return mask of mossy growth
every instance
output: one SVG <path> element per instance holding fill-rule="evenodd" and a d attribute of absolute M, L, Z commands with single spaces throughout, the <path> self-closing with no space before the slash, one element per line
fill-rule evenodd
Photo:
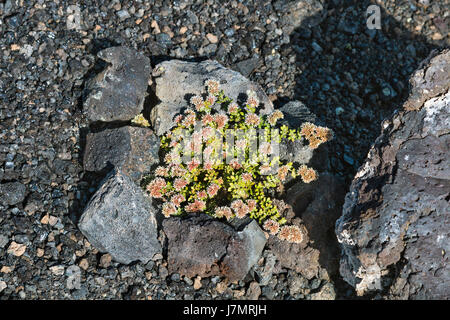
<path fill-rule="evenodd" d="M 274 191 L 283 189 L 283 184 L 289 177 L 302 179 L 307 184 L 317 179 L 318 175 L 315 170 L 304 165 L 300 166 L 283 160 L 277 154 L 279 143 L 284 139 L 293 140 L 306 139 L 309 147 L 314 149 L 331 138 L 331 130 L 305 122 L 300 128 L 292 129 L 285 125 L 280 126 L 276 123 L 285 116 L 277 110 L 267 115 L 258 115 L 259 102 L 255 92 L 248 91 L 246 104 L 241 106 L 225 95 L 218 82 L 213 80 L 206 81 L 207 92 L 204 96 L 193 96 L 190 101 L 193 106 L 174 118 L 175 126 L 161 138 L 162 163 L 151 176 L 144 177 L 142 185 L 150 197 L 162 200 L 162 211 L 165 217 L 181 215 L 192 212 L 202 212 L 219 219 L 243 218 L 247 216 L 258 221 L 268 233 L 290 242 L 300 243 L 303 238 L 299 227 L 286 225 L 286 220 L 281 215 L 273 201 Z"/>

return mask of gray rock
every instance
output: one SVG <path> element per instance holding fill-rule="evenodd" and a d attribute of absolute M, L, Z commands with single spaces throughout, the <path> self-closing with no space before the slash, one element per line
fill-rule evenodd
<path fill-rule="evenodd" d="M 280 158 L 289 162 L 295 162 L 301 164 L 306 164 L 312 167 L 323 168 L 328 168 L 328 148 L 326 143 L 315 149 L 310 149 L 305 141 L 297 140 L 292 142 L 287 139 L 283 139 L 280 145 Z M 291 128 L 296 129 L 300 128 L 303 123 L 308 122 L 319 124 L 316 117 L 301 101 L 291 101 L 282 106 L 279 110 L 284 113 L 284 119 L 280 120 L 280 124 L 289 126 Z"/>
<path fill-rule="evenodd" d="M 0 201 L 1 205 L 15 205 L 20 203 L 25 199 L 26 193 L 26 186 L 19 182 L 10 182 L 6 183 L 0 184 Z"/>
<path fill-rule="evenodd" d="M 246 60 L 238 62 L 235 66 L 236 70 L 240 72 L 243 76 L 248 77 L 261 63 L 261 59 L 257 56 Z"/>
<path fill-rule="evenodd" d="M 163 229 L 168 239 L 168 267 L 170 273 L 177 273 L 190 278 L 198 275 L 202 277 L 217 275 L 224 275 L 231 281 L 242 280 L 259 258 L 266 242 L 264 234 L 256 222 L 252 221 L 241 231 L 237 231 L 228 225 L 204 214 L 202 215 L 192 215 L 187 218 L 170 218 L 163 221 Z"/>
<path fill-rule="evenodd" d="M 311 112 L 305 104 L 300 101 L 291 101 L 285 104 L 279 109 L 284 115 L 284 119 L 280 120 L 280 123 L 296 129 L 301 127 L 300 126 L 305 122 L 317 123 L 317 118 L 315 114 Z"/>
<path fill-rule="evenodd" d="M 264 264 L 261 266 L 255 266 L 254 270 L 258 277 L 258 281 L 261 286 L 264 286 L 268 285 L 269 281 L 270 281 L 274 272 L 274 268 L 276 263 L 276 257 L 274 256 L 270 250 L 265 250 L 264 253 Z"/>
<path fill-rule="evenodd" d="M 226 273 L 231 281 L 240 280 L 246 276 L 251 267 L 252 267 L 258 262 L 267 240 L 263 232 L 256 221 L 252 220 L 243 230 L 236 233 L 228 244 L 227 249 L 227 253 L 223 260 L 222 266 L 228 271 Z"/>
<path fill-rule="evenodd" d="M 127 11 L 129 10 L 123 9 L 125 10 L 121 10 L 116 13 L 120 20 L 121 21 L 123 21 L 129 18 L 130 16 L 129 12 Z"/>
<path fill-rule="evenodd" d="M 304 293 L 304 289 L 309 289 L 309 281 L 304 277 L 299 274 L 293 273 L 295 272 L 291 272 L 289 273 L 290 277 L 288 278 L 289 292 L 291 296 L 294 296 L 300 293 Z"/>
<path fill-rule="evenodd" d="M 67 289 L 71 290 L 76 289 L 81 289 L 81 271 L 80 267 L 75 265 L 72 265 L 67 268 L 66 272 L 65 272 L 67 277 L 66 281 L 66 285 Z"/>
<path fill-rule="evenodd" d="M 340 271 L 344 279 L 355 288 L 360 296 L 371 292 L 384 291 L 389 299 L 447 299 L 450 295 L 449 239 L 450 235 L 449 195 L 450 185 L 450 92 L 446 92 L 429 99 L 429 91 L 424 90 L 421 96 L 415 96 L 415 101 L 424 101 L 423 106 L 416 111 L 411 111 L 410 105 L 406 103 L 405 110 L 397 113 L 383 124 L 382 132 L 369 152 L 367 159 L 354 178 L 349 192 L 346 197 L 342 215 L 336 223 L 336 233 L 343 250 Z M 450 63 L 447 50 L 442 57 L 434 57 L 431 64 L 415 73 L 427 75 L 435 69 L 447 70 Z M 440 87 L 441 76 L 433 79 L 426 77 L 430 81 L 436 81 Z M 412 88 L 413 95 L 422 89 Z M 443 59 L 447 59 L 447 64 L 441 65 Z M 434 86 L 429 82 L 428 87 Z"/>
<path fill-rule="evenodd" d="M 97 56 L 101 59 L 111 64 L 87 84 L 88 95 L 84 103 L 84 107 L 88 118 L 91 122 L 100 121 L 126 121 L 130 120 L 140 113 L 143 109 L 144 100 L 147 94 L 147 89 L 151 74 L 150 59 L 137 52 L 132 49 L 124 47 L 112 47 L 100 51 Z"/>
<path fill-rule="evenodd" d="M 171 60 L 160 63 L 156 66 L 153 72 L 155 79 L 155 89 L 156 96 L 160 101 L 151 111 L 150 119 L 158 137 L 169 130 L 174 124 L 173 120 L 176 114 L 190 105 L 189 98 L 194 95 L 206 93 L 205 81 L 209 79 L 214 79 L 221 82 L 221 87 L 227 96 L 238 102 L 245 102 L 247 90 L 253 90 L 256 92 L 261 104 L 260 114 L 267 114 L 273 112 L 273 105 L 260 86 L 250 81 L 237 72 L 226 68 L 217 62 L 209 60 L 198 62 L 189 62 L 178 60 Z"/>
<path fill-rule="evenodd" d="M 0 293 L 5 289 L 8 287 L 5 281 L 0 281 Z"/>
<path fill-rule="evenodd" d="M 9 242 L 9 238 L 3 235 L 0 235 L 0 248 L 4 248 L 8 243 Z"/>
<path fill-rule="evenodd" d="M 157 238 L 157 211 L 153 206 L 151 200 L 145 196 L 142 190 L 125 174 L 119 170 L 114 170 L 105 180 L 89 202 L 79 222 L 79 228 L 91 243 L 95 247 L 101 251 L 110 253 L 115 261 L 126 264 L 139 260 L 146 264 L 155 254 L 161 253 L 161 246 Z"/>
<path fill-rule="evenodd" d="M 108 129 L 95 133 L 91 133 L 87 135 L 86 147 L 83 164 L 86 171 L 103 172 L 112 168 L 117 168 L 129 175 L 138 185 L 144 173 L 150 172 L 152 166 L 159 162 L 159 139 L 150 129 L 137 127 L 126 126 L 121 128 Z"/>

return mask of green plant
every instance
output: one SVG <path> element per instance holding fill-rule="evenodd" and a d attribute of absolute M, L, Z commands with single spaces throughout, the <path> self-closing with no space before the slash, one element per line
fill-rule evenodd
<path fill-rule="evenodd" d="M 282 189 L 284 183 L 290 174 L 293 178 L 300 176 L 305 183 L 309 183 L 317 179 L 317 173 L 314 169 L 284 161 L 272 153 L 277 144 L 286 139 L 293 141 L 303 137 L 309 141 L 309 147 L 316 148 L 332 136 L 328 128 L 315 126 L 311 123 L 305 123 L 298 129 L 291 129 L 284 125 L 276 129 L 277 122 L 285 116 L 278 110 L 269 115 L 257 115 L 259 102 L 255 93 L 250 91 L 245 106 L 240 107 L 220 90 L 218 81 L 207 80 L 207 95 L 191 97 L 192 107 L 174 118 L 176 124 L 168 133 L 161 137 L 161 148 L 164 165 L 158 167 L 152 176 L 144 178 L 143 186 L 151 197 L 163 200 L 162 212 L 166 217 L 180 215 L 191 212 L 203 212 L 217 218 L 231 219 L 235 217 L 242 218 L 248 215 L 259 222 L 270 233 L 290 242 L 301 242 L 302 236 L 299 227 L 284 225 L 286 222 L 272 201 L 274 191 Z M 235 141 L 228 140 L 231 132 Z M 187 161 L 182 162 L 182 154 Z"/>

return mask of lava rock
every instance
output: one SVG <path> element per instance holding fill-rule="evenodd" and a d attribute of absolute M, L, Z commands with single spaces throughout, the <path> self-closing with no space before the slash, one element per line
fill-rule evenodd
<path fill-rule="evenodd" d="M 168 267 L 170 273 L 177 273 L 190 278 L 195 276 L 206 277 L 214 275 L 224 275 L 232 282 L 241 280 L 246 276 L 250 269 L 258 260 L 266 243 L 266 239 L 263 232 L 255 221 L 250 222 L 242 231 L 237 231 L 228 225 L 203 214 L 204 215 L 192 215 L 187 218 L 170 218 L 163 221 L 163 229 L 168 239 Z"/>
<path fill-rule="evenodd" d="M 405 110 L 417 110 L 421 108 L 426 100 L 435 97 L 440 94 L 447 92 L 450 86 L 450 50 L 446 50 L 437 56 L 435 50 L 425 61 L 421 62 L 423 67 L 418 69 L 413 75 L 410 80 L 411 88 L 410 96 L 404 106 Z"/>
<path fill-rule="evenodd" d="M 258 265 L 254 267 L 254 270 L 256 274 L 258 279 L 258 283 L 263 286 L 269 285 L 268 284 L 271 279 L 274 272 L 274 268 L 276 263 L 276 258 L 270 250 L 265 250 L 263 254 L 264 258 L 264 262 L 262 265 Z"/>
<path fill-rule="evenodd" d="M 0 203 L 3 205 L 15 205 L 20 203 L 25 199 L 26 193 L 26 186 L 19 182 L 10 182 L 6 183 L 0 184 Z"/>
<path fill-rule="evenodd" d="M 302 182 L 298 182 L 287 190 L 286 202 L 291 205 L 296 216 L 301 218 L 308 232 L 313 244 L 311 246 L 319 251 L 319 262 L 322 268 L 324 268 L 331 277 L 339 275 L 339 266 L 340 248 L 334 233 L 334 229 L 336 221 L 341 215 L 345 194 L 345 188 L 342 180 L 330 174 L 321 174 L 317 180 L 308 184 Z"/>
<path fill-rule="evenodd" d="M 261 63 L 261 62 L 260 58 L 256 56 L 249 59 L 244 60 L 237 63 L 235 67 L 237 71 L 239 71 L 243 76 L 248 77 Z"/>
<path fill-rule="evenodd" d="M 334 286 L 330 283 L 326 283 L 321 287 L 319 291 L 311 294 L 311 300 L 335 300 L 336 298 L 336 294 Z"/>
<path fill-rule="evenodd" d="M 126 264 L 139 260 L 146 264 L 155 254 L 161 253 L 161 246 L 157 238 L 157 211 L 153 206 L 151 200 L 145 196 L 142 190 L 125 174 L 119 170 L 114 170 L 105 180 L 89 202 L 78 224 L 81 231 L 96 248 L 103 252 L 108 252 L 115 261 Z"/>
<path fill-rule="evenodd" d="M 310 280 L 320 275 L 322 268 L 319 262 L 320 252 L 311 246 L 311 244 L 308 232 L 302 220 L 298 217 L 294 218 L 295 214 L 292 208 L 289 204 L 284 204 L 282 208 L 278 208 L 282 215 L 287 218 L 289 224 L 296 225 L 300 228 L 302 235 L 302 239 L 300 243 L 292 243 L 281 240 L 275 236 L 270 235 L 268 242 L 268 247 L 273 253 L 282 266 L 286 268 L 291 269 L 301 274 L 306 278 Z M 274 201 L 274 203 L 278 203 L 278 201 Z"/>
<path fill-rule="evenodd" d="M 280 158 L 289 162 L 293 162 L 301 164 L 307 164 L 313 167 L 324 168 L 328 168 L 328 144 L 321 145 L 318 149 L 311 149 L 305 141 L 299 140 L 291 141 L 284 138 L 280 144 Z M 297 130 L 304 122 L 319 123 L 316 117 L 301 101 L 291 101 L 282 106 L 279 110 L 284 113 L 284 119 L 280 120 L 280 124 L 286 125 Z"/>
<path fill-rule="evenodd" d="M 305 104 L 300 101 L 290 101 L 282 106 L 279 110 L 284 114 L 284 119 L 280 120 L 280 123 L 290 126 L 292 128 L 298 128 L 305 122 L 317 123 L 317 118 L 315 114 L 311 112 Z"/>
<path fill-rule="evenodd" d="M 369 152 L 367 160 L 357 173 L 346 197 L 342 215 L 336 223 L 336 233 L 343 250 L 340 271 L 344 279 L 355 288 L 358 295 L 389 289 L 386 298 L 415 299 L 444 299 L 449 297 L 450 280 L 449 253 L 450 220 L 448 198 L 450 187 L 450 95 L 449 91 L 429 99 L 430 90 L 414 97 L 415 101 L 425 101 L 422 108 L 412 112 L 409 103 L 404 104 L 406 109 L 397 113 L 390 119 L 384 122 L 382 132 Z M 431 64 L 415 73 L 427 75 L 434 70 L 448 70 L 450 63 L 447 50 L 442 56 L 431 59 Z M 436 86 L 442 86 L 441 77 L 430 78 L 426 81 L 436 81 Z M 413 96 L 421 91 L 422 84 L 418 83 L 419 88 L 412 88 Z M 429 88 L 434 87 L 431 83 L 426 83 Z"/>
<path fill-rule="evenodd" d="M 259 259 L 267 240 L 263 232 L 256 221 L 252 220 L 243 230 L 234 234 L 227 246 L 227 253 L 223 260 L 222 265 L 228 278 L 232 281 L 241 280 L 246 276 L 251 267 L 255 265 Z"/>
<path fill-rule="evenodd" d="M 239 103 L 245 102 L 247 89 L 255 91 L 260 102 L 260 114 L 267 114 L 273 112 L 273 105 L 260 86 L 250 81 L 237 72 L 226 68 L 217 62 L 209 60 L 198 62 L 189 62 L 178 60 L 171 60 L 160 63 L 156 66 L 153 72 L 155 87 L 154 89 L 156 96 L 160 101 L 151 111 L 150 120 L 158 136 L 163 134 L 176 124 L 173 120 L 175 116 L 190 105 L 189 98 L 195 95 L 201 95 L 206 92 L 205 81 L 209 79 L 215 79 L 221 83 L 221 87 L 227 96 Z"/>
<path fill-rule="evenodd" d="M 324 8 L 324 4 L 322 0 L 302 0 L 290 1 L 278 0 L 272 5 L 279 11 L 288 12 L 281 17 L 281 22 L 283 29 L 286 33 L 291 33 L 295 29 L 301 26 L 304 27 L 313 27 L 318 25 L 323 20 L 326 15 L 326 11 Z"/>
<path fill-rule="evenodd" d="M 86 171 L 101 172 L 117 168 L 132 178 L 138 185 L 144 173 L 149 172 L 154 164 L 158 163 L 159 159 L 158 153 L 159 151 L 159 138 L 148 128 L 126 126 L 121 128 L 106 129 L 102 131 L 88 134 L 87 137 L 86 147 L 83 164 Z"/>
<path fill-rule="evenodd" d="M 84 107 L 88 118 L 90 122 L 101 121 L 127 121 L 132 119 L 142 111 L 151 74 L 151 70 L 150 59 L 132 49 L 125 47 L 112 47 L 100 51 L 97 55 L 99 58 L 111 64 L 87 84 L 87 90 L 88 94 L 84 103 Z"/>

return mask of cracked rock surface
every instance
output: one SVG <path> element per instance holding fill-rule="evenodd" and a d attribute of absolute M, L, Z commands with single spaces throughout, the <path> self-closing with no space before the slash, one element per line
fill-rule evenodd
<path fill-rule="evenodd" d="M 184 276 L 191 277 L 195 276 L 206 277 L 214 275 L 223 275 L 233 283 L 243 279 L 259 259 L 267 240 L 263 232 L 256 221 L 252 221 L 239 231 L 228 225 L 205 215 L 193 215 L 187 218 L 171 218 L 163 221 L 163 228 L 168 240 L 168 264 L 169 272 L 176 272 Z"/>
<path fill-rule="evenodd" d="M 99 121 L 126 121 L 132 119 L 142 111 L 151 73 L 150 59 L 134 50 L 123 46 L 106 48 L 97 54 L 98 58 L 110 64 L 104 71 L 100 73 L 87 84 L 87 89 L 89 93 L 84 103 L 84 107 L 86 111 L 88 119 L 92 122 Z"/>
<path fill-rule="evenodd" d="M 189 101 L 190 97 L 206 93 L 205 81 L 209 79 L 214 79 L 220 82 L 222 88 L 227 96 L 239 103 L 245 102 L 247 89 L 255 91 L 260 102 L 259 114 L 267 114 L 273 111 L 273 105 L 260 86 L 252 82 L 237 72 L 224 67 L 218 62 L 210 60 L 199 62 L 188 62 L 174 59 L 169 61 L 162 62 L 156 66 L 153 72 L 155 79 L 155 91 L 156 97 L 161 101 L 151 110 L 151 122 L 157 134 L 161 135 L 171 128 L 175 124 L 173 120 L 176 114 L 191 105 Z"/>
<path fill-rule="evenodd" d="M 117 168 L 128 175 L 139 185 L 141 179 L 145 173 L 149 173 L 153 165 L 159 162 L 159 139 L 150 129 L 140 127 L 124 126 L 124 127 L 105 129 L 99 132 L 95 132 L 87 134 L 87 139 L 83 163 L 85 170 L 100 173 L 109 171 L 113 168 Z"/>
<path fill-rule="evenodd" d="M 415 299 L 441 299 L 448 298 L 450 294 L 450 270 L 448 253 L 450 249 L 450 216 L 449 212 L 450 180 L 450 91 L 437 89 L 436 96 L 430 99 L 430 92 L 419 88 L 412 88 L 412 96 L 415 101 L 424 101 L 423 107 L 416 111 L 400 111 L 382 124 L 382 132 L 371 149 L 367 159 L 357 174 L 346 197 L 342 215 L 336 225 L 336 233 L 343 250 L 340 270 L 344 279 L 354 287 L 359 295 L 377 292 L 388 298 Z M 449 51 L 447 50 L 431 59 L 431 63 L 416 72 L 412 83 L 421 86 L 417 79 L 417 74 L 428 75 L 439 70 L 447 70 L 450 64 Z M 436 81 L 436 88 L 442 87 L 442 77 L 425 77 L 425 82 Z M 417 99 L 418 91 L 424 96 Z M 430 87 L 434 87 L 432 83 L 426 83 Z"/>
<path fill-rule="evenodd" d="M 118 170 L 114 170 L 96 192 L 86 207 L 78 225 L 82 232 L 96 248 L 103 252 L 108 252 L 117 262 L 128 264 L 137 260 L 146 263 L 162 250 L 160 243 L 158 239 L 157 220 L 157 210 L 152 206 L 152 202 L 146 197 L 141 189 L 125 174 Z"/>
<path fill-rule="evenodd" d="M 305 21 L 293 31 L 287 19 L 293 6 L 314 2 L 302 0 L 286 1 L 159 1 L 120 1 L 79 3 L 81 24 L 79 29 L 68 29 L 69 8 L 76 2 L 44 0 L 5 0 L 0 2 L 0 174 L 0 184 L 16 182 L 26 186 L 25 197 L 12 206 L 0 200 L 0 300 L 37 299 L 167 299 L 243 299 L 249 293 L 262 299 L 311 299 L 324 283 L 315 278 L 308 280 L 293 270 L 281 266 L 266 247 L 256 266 L 267 270 L 261 280 L 250 272 L 248 277 L 237 284 L 226 284 L 221 277 L 215 276 L 196 281 L 176 274 L 168 275 L 167 262 L 158 255 L 146 264 L 140 262 L 124 265 L 112 260 L 110 255 L 99 252 L 80 231 L 76 223 L 90 198 L 97 189 L 99 181 L 83 170 L 83 136 L 80 129 L 88 127 L 83 107 L 85 80 L 108 66 L 108 62 L 96 66 L 97 53 L 106 48 L 118 46 L 133 48 L 157 64 L 166 59 L 191 60 L 206 57 L 240 73 L 262 87 L 277 108 L 291 100 L 300 100 L 327 126 L 335 132 L 336 150 L 330 150 L 330 171 L 346 179 L 345 191 L 378 134 L 381 121 L 402 105 L 409 93 L 408 80 L 411 74 L 434 47 L 449 46 L 448 12 L 445 0 L 421 1 L 378 0 L 382 17 L 382 30 L 367 30 L 364 15 L 372 0 L 349 0 L 313 1 L 324 6 L 322 10 L 303 11 L 294 22 Z M 349 297 L 337 291 L 337 298 Z M 255 289 L 255 279 L 262 290 Z M 318 23 L 309 28 L 310 20 Z M 8 250 L 13 244 L 18 250 Z"/>

